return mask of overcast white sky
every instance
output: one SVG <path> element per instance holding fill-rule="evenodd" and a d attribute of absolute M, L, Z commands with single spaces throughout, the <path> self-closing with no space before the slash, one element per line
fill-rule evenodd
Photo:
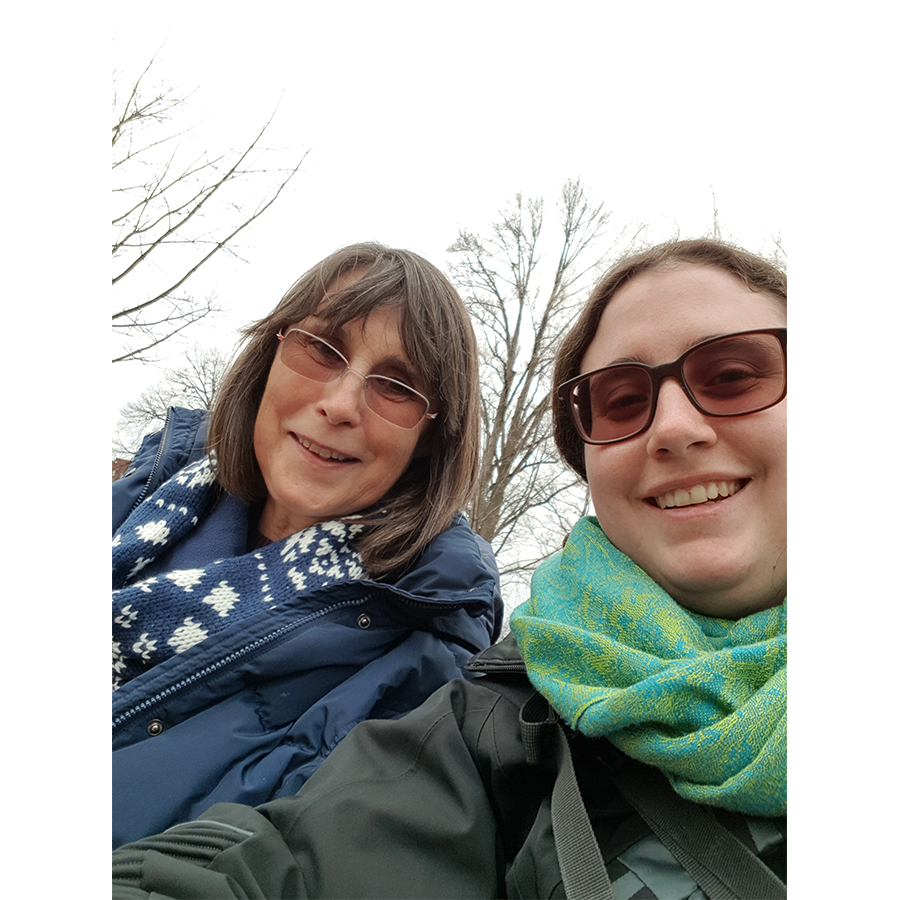
<path fill-rule="evenodd" d="M 222 257 L 208 266 L 193 288 L 214 292 L 226 315 L 187 334 L 187 340 L 233 347 L 236 327 L 269 311 L 293 281 L 314 262 L 345 243 L 371 239 L 416 250 L 446 271 L 449 247 L 460 226 L 483 231 L 514 194 L 545 197 L 548 231 L 559 189 L 567 178 L 576 177 L 612 212 L 611 233 L 646 225 L 652 238 L 703 233 L 711 226 L 714 191 L 720 223 L 732 238 L 757 250 L 779 235 L 789 250 L 788 171 L 778 134 L 786 123 L 784 50 L 764 15 L 739 16 L 713 4 L 697 4 L 692 12 L 677 4 L 539 3 L 261 3 L 236 15 L 211 15 L 206 4 L 161 3 L 150 21 L 143 6 L 118 5 L 114 13 L 113 66 L 136 74 L 158 50 L 154 71 L 190 97 L 202 137 L 212 151 L 244 145 L 278 105 L 268 145 L 282 149 L 281 160 L 309 153 L 290 189 L 241 239 L 242 263 Z M 160 376 L 160 371 L 136 364 L 118 364 L 110 414 Z M 741 40 L 731 39 L 739 22 Z M 178 365 L 172 355 L 162 365 Z"/>

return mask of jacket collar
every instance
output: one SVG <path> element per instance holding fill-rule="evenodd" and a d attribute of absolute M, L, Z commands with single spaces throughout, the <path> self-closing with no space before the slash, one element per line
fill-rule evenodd
<path fill-rule="evenodd" d="M 474 656 L 466 665 L 467 670 L 474 673 L 489 674 L 505 673 L 512 674 L 518 673 L 525 674 L 526 670 L 517 642 L 513 633 L 509 632 L 502 640 Z"/>

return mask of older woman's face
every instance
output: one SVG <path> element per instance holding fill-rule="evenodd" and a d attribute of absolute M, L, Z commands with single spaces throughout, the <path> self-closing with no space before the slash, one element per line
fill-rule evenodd
<path fill-rule="evenodd" d="M 365 405 L 363 379 L 350 371 L 337 380 L 324 384 L 305 378 L 283 364 L 279 345 L 258 412 L 254 432 L 254 449 L 269 494 L 258 526 L 264 535 L 275 541 L 316 523 L 361 511 L 378 501 L 395 483 L 407 467 L 429 420 L 425 419 L 414 429 L 403 429 L 377 416 Z M 324 320 L 311 316 L 296 325 L 325 338 L 349 360 L 351 368 L 363 374 L 378 373 L 410 382 L 413 370 L 402 345 L 396 308 L 377 308 L 364 323 L 353 320 L 334 332 Z"/>
<path fill-rule="evenodd" d="M 584 445 L 587 475 L 596 516 L 613 544 L 628 555 L 681 604 L 702 614 L 734 618 L 781 603 L 786 593 L 786 400 L 762 412 L 721 419 L 704 415 L 692 405 L 674 378 L 662 382 L 655 417 L 647 432 L 610 445 Z M 684 265 L 639 275 L 617 292 L 603 313 L 598 329 L 582 361 L 582 374 L 626 358 L 653 365 L 670 362 L 704 338 L 745 330 L 785 325 L 786 315 L 774 296 L 749 290 L 737 278 L 717 268 Z M 738 490 L 731 496 L 681 507 L 660 508 L 655 499 L 670 492 L 723 481 L 734 484 Z"/>

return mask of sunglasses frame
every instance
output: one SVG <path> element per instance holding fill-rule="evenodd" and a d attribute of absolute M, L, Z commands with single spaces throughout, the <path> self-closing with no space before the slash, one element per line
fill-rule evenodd
<path fill-rule="evenodd" d="M 295 326 L 290 328 L 283 334 L 280 328 L 276 335 L 277 339 L 283 344 L 290 333 L 296 331 L 323 343 L 342 359 L 346 365 L 345 369 L 334 377 L 321 381 L 299 372 L 289 365 L 284 363 L 291 371 L 312 382 L 324 385 L 342 379 L 350 370 L 364 379 L 363 394 L 365 406 L 376 416 L 389 424 L 407 431 L 415 429 L 426 419 L 434 420 L 437 416 L 437 412 L 429 412 L 431 401 L 425 395 L 398 379 L 381 375 L 366 375 L 352 368 L 345 355 L 321 336 Z M 426 409 L 421 418 L 413 426 L 405 426 L 384 417 L 368 403 L 368 397 L 369 377 L 392 382 L 401 386 L 424 400 L 426 404 Z"/>
<path fill-rule="evenodd" d="M 786 349 L 787 327 L 752 329 L 709 338 L 692 346 L 677 359 L 669 363 L 653 366 L 635 362 L 619 363 L 599 368 L 567 380 L 557 387 L 557 396 L 565 403 L 580 439 L 586 444 L 601 445 L 616 443 L 636 437 L 648 429 L 654 420 L 662 380 L 668 377 L 674 377 L 694 407 L 705 415 L 722 418 L 753 414 L 772 407 L 783 400 L 787 392 L 787 353 Z M 699 348 L 728 339 L 752 334 L 773 334 L 779 339 L 785 362 L 785 373 L 783 390 L 778 398 L 757 408 L 738 413 L 717 413 L 706 410 L 695 397 L 684 376 L 684 360 Z M 641 428 L 625 436 L 602 440 L 593 439 L 584 434 L 575 406 L 574 392 L 580 383 L 601 372 L 625 367 L 642 369 L 649 374 L 651 385 L 651 403 L 647 420 Z"/>

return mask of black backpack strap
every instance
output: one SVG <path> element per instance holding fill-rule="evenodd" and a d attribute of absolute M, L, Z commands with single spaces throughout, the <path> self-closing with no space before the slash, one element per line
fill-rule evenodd
<path fill-rule="evenodd" d="M 679 797 L 659 769 L 637 763 L 621 754 L 622 765 L 610 765 L 605 754 L 601 757 L 606 764 L 612 781 L 684 869 L 690 874 L 711 900 L 739 900 L 746 897 L 755 900 L 780 900 L 787 897 L 786 885 L 743 843 L 718 821 L 707 808 Z"/>
<path fill-rule="evenodd" d="M 673 856 L 711 900 L 781 900 L 787 896 L 786 886 L 753 852 L 720 823 L 708 810 L 677 795 L 660 770 L 635 762 L 604 741 L 606 752 L 599 754 L 614 784 Z M 551 798 L 551 815 L 560 867 L 567 897 L 571 900 L 615 900 L 605 865 L 579 789 L 566 730 L 548 702 L 525 679 L 501 677 L 485 678 L 481 683 L 520 706 L 520 724 L 528 762 L 535 762 L 551 754 L 557 763 L 557 775 Z"/>
<path fill-rule="evenodd" d="M 578 786 L 568 740 L 557 715 L 545 698 L 534 689 L 523 674 L 515 678 L 492 673 L 493 677 L 479 679 L 478 683 L 504 696 L 520 708 L 519 721 L 528 762 L 535 763 L 548 755 L 554 756 L 557 766 L 557 774 L 551 797 L 551 816 L 557 852 L 566 895 L 569 900 L 615 900 L 608 874 Z"/>
<path fill-rule="evenodd" d="M 579 789 L 567 736 L 555 712 L 541 695 L 536 692 L 520 711 L 520 723 L 528 761 L 535 762 L 550 751 L 557 762 L 557 774 L 551 797 L 551 817 L 557 853 L 566 894 L 568 900 L 615 900 L 608 874 Z"/>

